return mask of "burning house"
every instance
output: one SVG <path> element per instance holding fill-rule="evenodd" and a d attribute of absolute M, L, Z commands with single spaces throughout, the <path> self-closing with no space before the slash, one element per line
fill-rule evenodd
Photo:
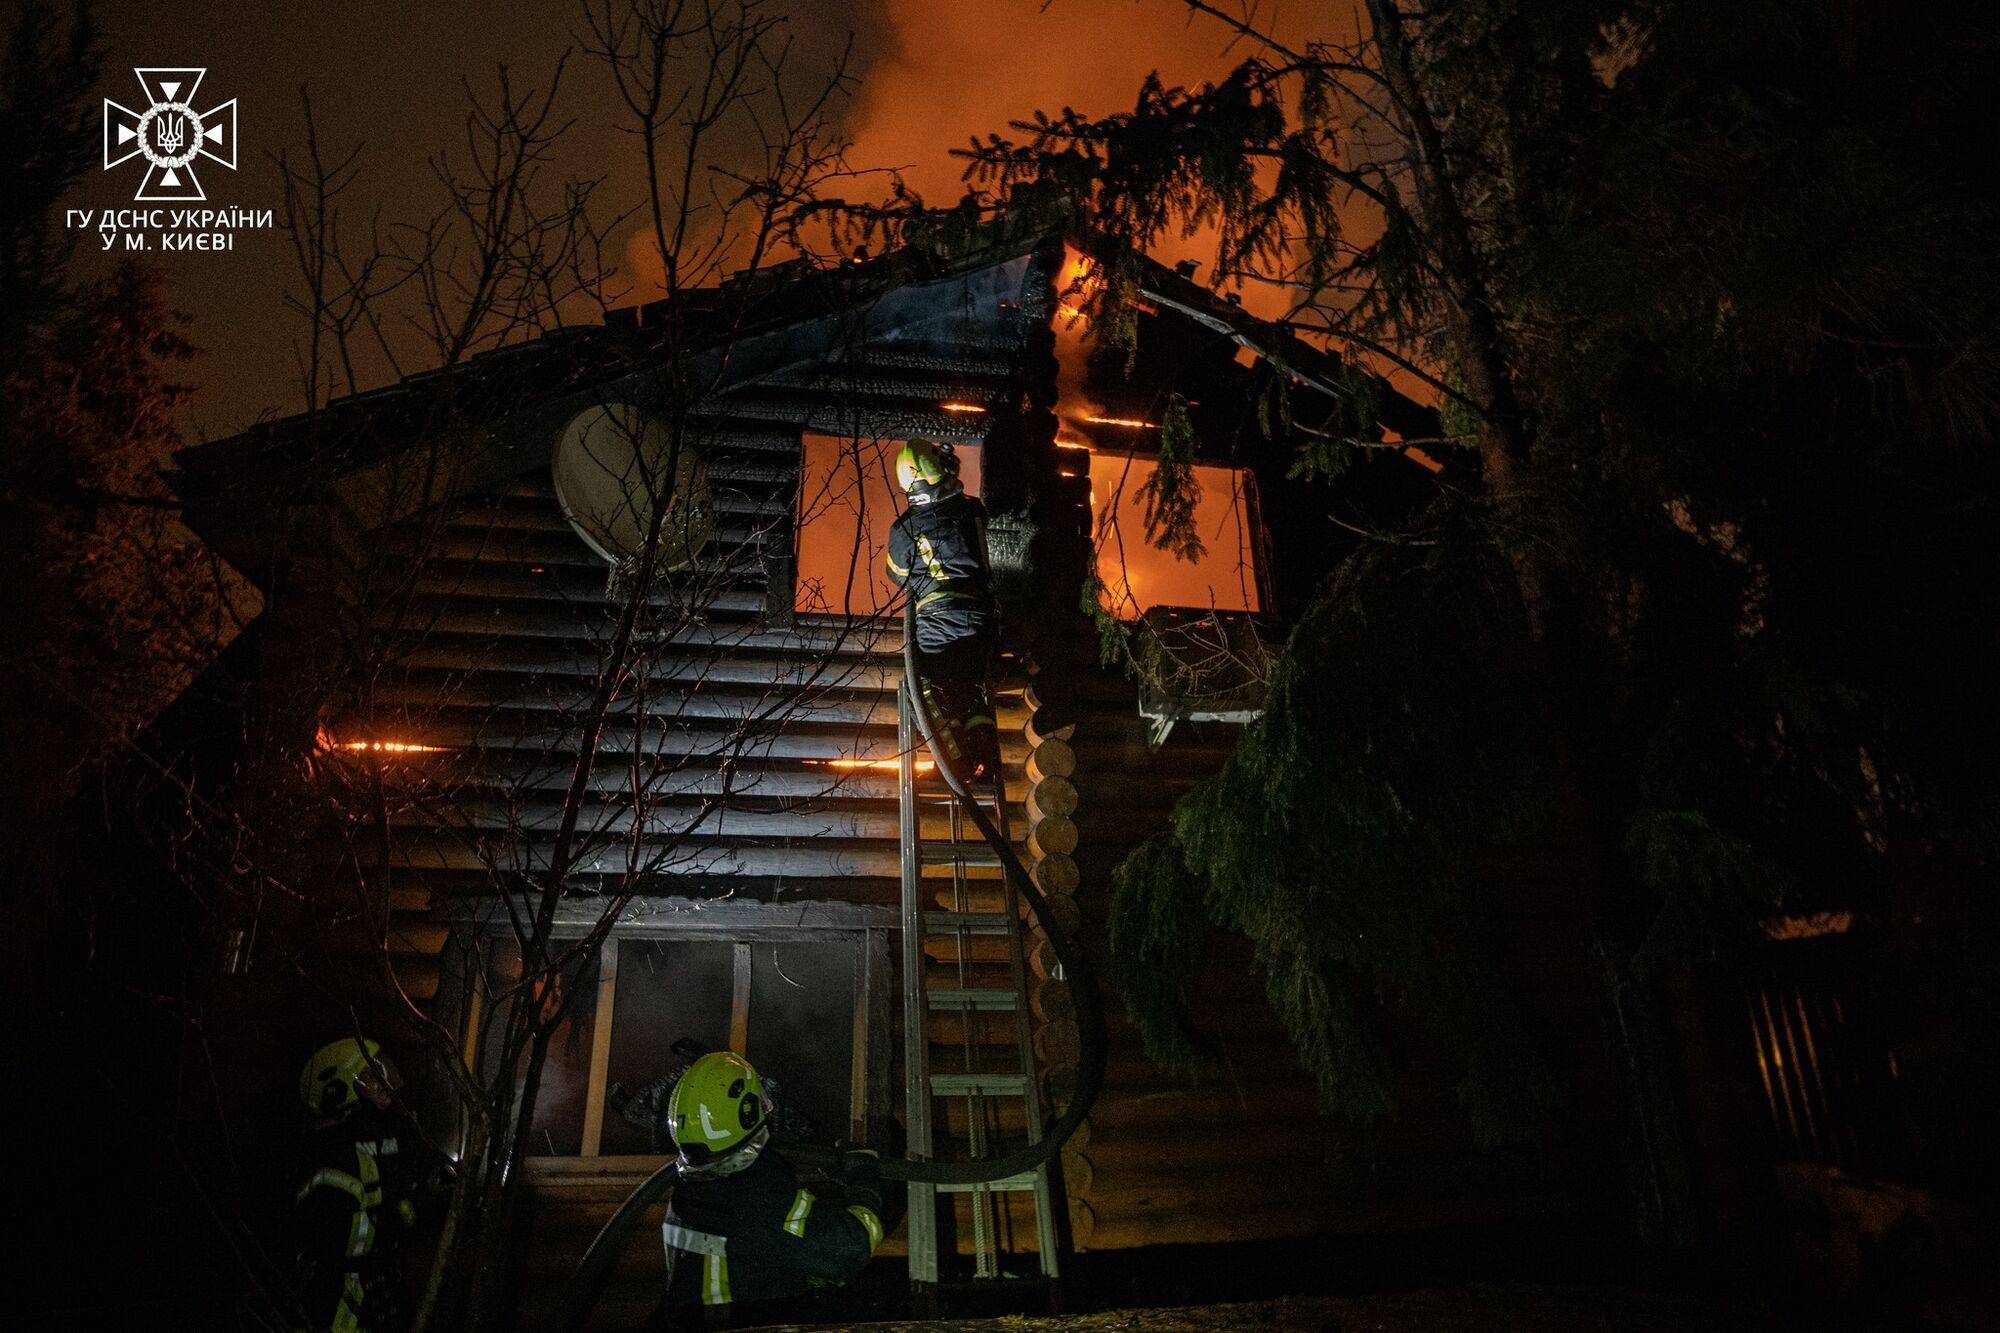
<path fill-rule="evenodd" d="M 953 442 L 986 506 L 1007 631 L 998 700 L 1012 837 L 1060 922 L 1102 955 L 1110 872 L 1225 755 L 1257 706 L 1262 655 L 1350 540 L 1286 474 L 1295 441 L 1263 406 L 1280 394 L 1336 404 L 1349 381 L 1335 362 L 1174 272 L 1142 262 L 1116 329 L 1091 299 L 1092 267 L 1054 225 L 1018 217 L 839 269 L 778 267 L 668 308 L 639 307 L 181 454 L 190 524 L 268 593 L 248 712 L 258 733 L 309 756 L 280 782 L 243 779 L 236 800 L 273 801 L 289 781 L 336 785 L 342 815 L 300 821 L 290 864 L 327 899 L 314 946 L 342 977 L 343 1012 L 427 1062 L 415 1026 L 448 1033 L 475 1076 L 507 1040 L 490 1011 L 528 984 L 554 1022 L 521 1154 L 533 1205 L 520 1221 L 524 1309 L 541 1308 L 617 1199 L 664 1160 L 614 1103 L 667 1070 L 680 1037 L 743 1051 L 827 1137 L 883 1138 L 912 1111 L 912 1068 L 926 1069 L 936 1155 L 993 1154 L 1068 1100 L 1083 1040 L 1049 942 L 1030 927 L 972 928 L 1013 912 L 998 869 L 924 793 L 928 763 L 898 730 L 901 626 L 880 556 L 898 503 L 887 459 L 910 434 Z M 1040 1190 L 966 1190 L 926 1200 L 937 1274 L 1049 1271 L 1036 1256 L 1592 1215 L 1616 1211 L 1616 1146 L 1586 1135 L 1502 1152 L 1475 1149 L 1445 1078 L 1415 1035 L 1400 1117 L 1365 1137 L 1320 1118 L 1245 954 L 1220 950 L 1202 982 L 1203 1026 L 1230 1035 L 1221 1076 L 1197 1083 L 1152 1070 L 1112 996 L 1105 1090 Z M 1491 868 L 1488 902 L 1512 979 L 1549 1032 L 1592 1031 L 1588 949 L 1546 869 L 1522 857 Z M 1390 495 L 1431 485 L 1438 462 L 1397 441 L 1437 435 L 1425 411 L 1376 385 L 1381 465 L 1352 483 Z M 631 1313 L 654 1299 L 658 1238 L 640 1230 L 603 1308 Z M 1571 1097 L 1609 1097 L 1601 1049 L 1587 1041 L 1551 1055 Z M 220 929 L 254 939 L 261 899 L 246 889 Z M 953 916 L 955 929 L 906 935 L 909 884 L 923 912 Z M 1100 662 L 1104 634 L 1122 635 L 1133 672 Z M 533 920 L 551 866 L 563 876 L 545 922 Z M 460 1134 L 459 1107 L 439 1095 L 439 1133 Z"/>

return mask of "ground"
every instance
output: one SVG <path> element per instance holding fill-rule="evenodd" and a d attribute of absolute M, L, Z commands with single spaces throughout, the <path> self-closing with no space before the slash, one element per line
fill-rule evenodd
<path fill-rule="evenodd" d="M 1221 1333 L 1225 1330 L 1341 1330 L 1352 1333 L 1466 1333 L 1513 1329 L 1581 1333 L 1633 1330 L 1637 1333 L 1732 1333 L 1738 1330 L 1807 1330 L 1825 1327 L 1822 1323 L 1743 1300 L 1624 1286 L 1478 1284 L 1407 1292 L 1350 1296 L 1304 1297 L 1175 1308 L 1121 1310 L 1059 1318 L 1015 1316 L 982 1319 L 830 1325 L 789 1325 L 770 1333 L 842 1330 L 846 1333 L 1118 1333 Z"/>

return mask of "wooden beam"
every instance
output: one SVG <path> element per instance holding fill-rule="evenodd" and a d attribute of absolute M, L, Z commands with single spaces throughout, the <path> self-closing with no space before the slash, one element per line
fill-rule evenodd
<path fill-rule="evenodd" d="M 866 932 L 856 935 L 852 958 L 853 970 L 848 1138 L 852 1142 L 867 1142 L 869 1029 L 870 1011 L 870 991 L 872 959 Z"/>
<path fill-rule="evenodd" d="M 896 972 L 892 960 L 890 930 L 870 928 L 867 932 L 867 953 L 869 960 L 869 990 L 867 1001 L 869 1012 L 868 1076 L 869 1102 L 868 1141 L 877 1142 L 886 1137 L 895 1106 L 891 1082 L 895 1063 L 896 1021 Z"/>
<path fill-rule="evenodd" d="M 741 1055 L 747 1055 L 747 1037 L 750 1014 L 752 971 L 751 945 L 747 942 L 737 942 L 734 947 L 732 1013 L 731 1018 L 730 1049 Z"/>
<path fill-rule="evenodd" d="M 580 1155 L 593 1158 L 600 1153 L 607 1090 L 609 1056 L 614 1013 L 619 951 L 617 937 L 603 940 L 599 955 L 596 1009 L 593 1016 L 592 1049 L 586 1089 L 586 1102 Z"/>
<path fill-rule="evenodd" d="M 890 929 L 901 921 L 898 906 L 805 900 L 778 904 L 708 901 L 669 896 L 641 896 L 630 899 L 614 928 L 621 938 L 675 938 L 754 935 L 758 943 L 822 942 L 859 929 Z M 553 926 L 556 938 L 574 938 L 594 928 L 601 919 L 602 909 L 587 900 L 568 899 L 558 906 Z M 498 904 L 489 900 L 466 899 L 453 903 L 453 917 L 464 924 L 500 931 L 508 929 L 508 917 Z"/>

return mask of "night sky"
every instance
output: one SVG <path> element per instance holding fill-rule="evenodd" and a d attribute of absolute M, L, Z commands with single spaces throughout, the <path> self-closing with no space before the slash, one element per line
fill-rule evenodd
<path fill-rule="evenodd" d="M 349 197 L 349 223 L 378 208 L 385 223 L 422 214 L 436 206 L 425 158 L 456 143 L 465 106 L 464 79 L 490 92 L 498 65 L 510 65 L 517 85 L 540 87 L 582 23 L 571 0 L 462 3 L 226 4 L 189 0 L 169 5 L 112 0 L 96 8 L 107 54 L 101 94 L 128 106 L 143 105 L 133 66 L 206 66 L 197 109 L 238 98 L 239 171 L 201 163 L 210 205 L 277 210 L 282 200 L 274 153 L 303 145 L 300 85 L 311 87 L 323 144 L 330 153 L 364 144 L 362 180 Z M 859 89 L 843 110 L 856 165 L 895 167 L 932 204 L 955 201 L 963 165 L 947 155 L 974 135 L 1005 130 L 1006 120 L 1068 105 L 1096 115 L 1130 106 L 1145 72 L 1156 69 L 1171 83 L 1193 84 L 1219 75 L 1244 55 L 1211 20 L 1189 25 L 1184 8 L 1164 0 L 978 0 L 794 0 L 789 5 L 801 66 L 825 66 L 852 32 Z M 233 252 L 159 255 L 171 303 L 194 318 L 190 336 L 206 352 L 190 376 L 200 389 L 183 425 L 190 441 L 229 434 L 260 417 L 297 408 L 296 321 L 280 304 L 295 271 L 285 234 L 277 229 L 239 232 Z M 611 213 L 638 202 L 635 141 L 615 131 L 616 101 L 599 66 L 578 57 L 565 77 L 565 106 L 574 120 L 563 165 L 579 175 L 608 177 L 601 199 Z M 140 171 L 128 166 L 91 174 L 71 205 L 82 208 L 130 207 Z M 1279 32 L 1290 34 L 1327 24 L 1330 6 L 1300 4 L 1280 14 Z M 78 253 L 88 265 L 100 246 L 87 237 Z M 1183 252 L 1206 257 L 1198 241 Z"/>

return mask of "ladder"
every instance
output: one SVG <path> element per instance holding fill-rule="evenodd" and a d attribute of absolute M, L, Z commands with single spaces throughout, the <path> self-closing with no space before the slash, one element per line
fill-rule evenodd
<path fill-rule="evenodd" d="M 899 768 L 907 1153 L 912 1160 L 974 1160 L 997 1155 L 1021 1144 L 1002 1140 L 1007 1129 L 1035 1144 L 1043 1130 L 1029 1018 L 1019 896 L 1011 878 L 973 877 L 971 870 L 1001 868 L 1001 857 L 984 840 L 934 767 L 913 714 L 912 684 L 905 680 L 898 689 Z M 940 1279 L 939 1228 L 940 1195 L 958 1220 L 969 1210 L 974 1282 L 1000 1278 L 1002 1254 L 1019 1252 L 1014 1202 L 1031 1194 L 1040 1276 L 1052 1283 L 1058 1276 L 1058 1252 L 1048 1165 L 1025 1174 L 977 1185 L 909 1184 L 908 1251 L 911 1284 L 920 1301 L 933 1297 Z M 1004 779 L 996 773 L 990 793 L 994 826 L 1008 839 Z"/>

